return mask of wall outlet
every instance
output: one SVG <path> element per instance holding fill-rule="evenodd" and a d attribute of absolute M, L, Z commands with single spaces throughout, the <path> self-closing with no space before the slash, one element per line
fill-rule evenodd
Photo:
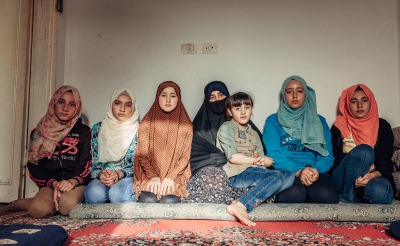
<path fill-rule="evenodd" d="M 218 43 L 214 42 L 209 42 L 211 43 L 202 43 L 202 53 L 205 54 L 214 54 L 218 52 Z"/>
<path fill-rule="evenodd" d="M 197 49 L 195 44 L 193 43 L 186 43 L 181 45 L 181 53 L 182 55 L 189 54 L 195 54 L 197 53 Z"/>

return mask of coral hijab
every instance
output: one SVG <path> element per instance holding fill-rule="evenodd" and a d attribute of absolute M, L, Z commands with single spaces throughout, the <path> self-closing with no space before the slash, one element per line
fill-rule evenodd
<path fill-rule="evenodd" d="M 47 111 L 45 115 L 41 119 L 32 133 L 28 149 L 28 161 L 32 163 L 37 163 L 41 159 L 52 155 L 59 141 L 63 140 L 74 126 L 77 121 L 81 115 L 82 109 L 81 97 L 77 89 L 72 86 L 66 85 L 62 86 L 55 91 L 49 103 Z M 75 114 L 71 120 L 67 122 L 60 121 L 56 116 L 54 110 L 55 105 L 65 92 L 72 92 L 76 105 L 76 110 Z"/>
<path fill-rule="evenodd" d="M 363 144 L 367 144 L 374 148 L 376 143 L 378 135 L 379 121 L 378 109 L 376 101 L 373 93 L 366 85 L 362 84 L 357 84 L 348 88 L 343 91 L 339 103 L 339 109 L 340 113 L 337 117 L 334 124 L 340 131 L 343 138 L 347 137 L 352 135 L 357 145 Z M 360 119 L 355 117 L 352 113 L 350 109 L 350 101 L 354 93 L 359 86 L 362 89 L 368 98 L 371 104 L 370 111 L 365 117 Z"/>
<path fill-rule="evenodd" d="M 152 178 L 159 177 L 162 183 L 165 177 L 174 181 L 175 189 L 171 194 L 181 197 L 187 197 L 188 193 L 185 187 L 191 175 L 189 160 L 193 133 L 192 124 L 181 100 L 181 95 L 179 86 L 175 83 L 171 81 L 166 81 L 159 85 L 156 96 L 155 101 L 148 112 L 143 119 L 139 127 L 138 136 L 138 144 L 134 160 L 134 171 L 136 195 L 139 196 L 140 192 L 147 190 L 147 185 Z M 166 87 L 171 87 L 175 89 L 178 100 L 176 109 L 168 113 L 164 112 L 160 107 L 158 102 L 159 96 Z"/>

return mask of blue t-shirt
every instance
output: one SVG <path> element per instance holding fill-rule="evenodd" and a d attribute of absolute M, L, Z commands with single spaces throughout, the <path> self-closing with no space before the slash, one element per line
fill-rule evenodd
<path fill-rule="evenodd" d="M 292 137 L 287 133 L 284 130 L 279 124 L 277 114 L 271 114 L 266 120 L 263 133 L 263 141 L 267 152 L 267 156 L 273 158 L 274 162 L 273 168 L 280 170 L 288 170 L 294 173 L 306 167 L 316 168 L 319 173 L 325 173 L 329 171 L 333 164 L 334 160 L 332 149 L 331 135 L 330 130 L 326 122 L 325 118 L 319 115 L 323 128 L 327 149 L 330 155 L 326 156 L 323 156 L 318 153 L 307 148 L 302 145 L 300 137 Z"/>

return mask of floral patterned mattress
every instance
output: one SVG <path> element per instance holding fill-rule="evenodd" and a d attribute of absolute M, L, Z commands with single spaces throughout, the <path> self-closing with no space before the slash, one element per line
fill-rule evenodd
<path fill-rule="evenodd" d="M 262 204 L 249 214 L 250 219 L 256 221 L 293 221 L 304 220 L 313 221 L 317 220 L 336 221 L 385 222 L 390 222 L 400 219 L 400 201 L 396 200 L 391 205 L 360 204 L 280 204 L 276 203 L 268 204 Z M 224 220 L 235 221 L 234 217 L 227 213 L 225 204 L 199 203 L 166 204 L 148 203 L 135 203 L 131 203 L 117 204 L 113 203 L 101 204 L 78 204 L 71 212 L 69 217 L 73 219 L 182 219 L 215 220 Z"/>

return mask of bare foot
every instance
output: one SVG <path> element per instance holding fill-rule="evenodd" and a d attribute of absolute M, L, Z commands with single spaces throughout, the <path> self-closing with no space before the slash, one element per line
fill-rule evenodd
<path fill-rule="evenodd" d="M 249 220 L 246 207 L 240 202 L 238 201 L 235 203 L 233 203 L 227 206 L 227 212 L 233 216 L 234 216 L 243 224 L 249 226 L 255 226 L 256 224 L 256 223 Z"/>
<path fill-rule="evenodd" d="M 29 202 L 34 198 L 28 198 L 24 199 L 18 199 L 13 201 L 8 204 L 8 210 L 13 211 L 17 211 L 21 210 L 25 211 L 27 210 L 27 206 L 28 202 Z"/>

